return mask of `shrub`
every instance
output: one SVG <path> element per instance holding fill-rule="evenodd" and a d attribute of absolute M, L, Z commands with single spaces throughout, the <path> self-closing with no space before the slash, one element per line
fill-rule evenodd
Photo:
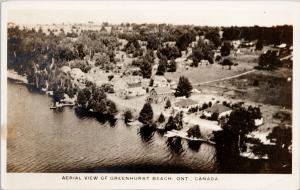
<path fill-rule="evenodd" d="M 194 126 L 188 129 L 187 134 L 188 137 L 199 138 L 201 137 L 201 134 L 199 125 L 194 125 Z"/>
<path fill-rule="evenodd" d="M 124 110 L 123 117 L 126 124 L 132 120 L 133 118 L 132 112 L 130 110 L 126 110 L 125 112 Z"/>

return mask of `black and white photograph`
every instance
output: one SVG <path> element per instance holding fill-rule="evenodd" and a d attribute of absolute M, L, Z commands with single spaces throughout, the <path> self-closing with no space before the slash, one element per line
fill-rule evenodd
<path fill-rule="evenodd" d="M 86 3 L 78 1 L 74 10 L 71 2 L 52 8 L 33 2 L 32 8 L 28 6 L 6 9 L 5 25 L 1 20 L 2 27 L 1 48 L 6 57 L 5 62 L 1 62 L 1 74 L 5 73 L 5 84 L 1 78 L 1 96 L 5 96 L 6 103 L 1 102 L 1 116 L 6 116 L 4 129 L 0 138 L 5 137 L 5 173 L 10 174 L 68 173 L 61 180 L 76 180 L 72 174 L 80 173 L 89 174 L 161 174 L 196 174 L 200 176 L 194 180 L 211 181 L 217 180 L 216 174 L 293 174 L 293 151 L 298 141 L 294 141 L 294 106 L 300 106 L 293 103 L 294 65 L 294 39 L 295 27 L 294 16 L 289 9 L 279 6 L 262 7 L 251 9 L 244 6 L 223 9 L 219 6 L 193 6 L 196 2 L 188 2 L 185 7 L 178 6 L 178 2 L 166 1 L 153 6 L 146 7 L 147 3 L 121 2 L 103 2 L 98 5 L 79 8 Z M 201 174 L 210 174 L 210 177 L 201 177 Z M 168 180 L 165 176 L 160 180 Z"/>

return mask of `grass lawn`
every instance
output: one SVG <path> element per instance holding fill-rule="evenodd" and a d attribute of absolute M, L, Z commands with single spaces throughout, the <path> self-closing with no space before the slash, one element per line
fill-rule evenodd
<path fill-rule="evenodd" d="M 216 63 L 212 64 L 204 65 L 200 65 L 199 63 L 199 66 L 195 68 L 195 67 L 184 66 L 180 61 L 177 64 L 177 71 L 173 73 L 169 72 L 165 73 L 165 78 L 173 80 L 178 81 L 180 76 L 184 76 L 188 78 L 192 84 L 195 84 L 209 81 L 216 80 L 235 75 L 254 69 L 252 68 L 257 65 L 257 59 L 259 55 L 260 54 L 253 54 L 249 55 L 243 54 L 235 57 L 231 56 L 227 58 L 232 59 L 234 63 L 238 63 L 238 65 L 236 66 L 232 66 L 230 70 L 228 66 L 224 66 L 224 67 Z"/>
<path fill-rule="evenodd" d="M 226 90 L 231 92 L 230 97 L 233 99 L 242 99 L 245 101 L 250 101 L 265 104 L 280 106 L 290 109 L 292 106 L 292 82 L 287 80 L 290 77 L 292 77 L 292 70 L 288 71 L 284 69 L 280 69 L 276 71 L 256 71 L 252 73 L 238 77 L 233 79 L 210 83 L 211 87 L 202 86 L 196 87 L 202 90 L 205 89 L 211 89 L 213 87 L 222 93 L 226 94 Z"/>

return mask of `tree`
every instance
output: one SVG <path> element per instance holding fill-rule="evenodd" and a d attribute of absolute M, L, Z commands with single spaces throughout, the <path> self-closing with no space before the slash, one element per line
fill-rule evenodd
<path fill-rule="evenodd" d="M 182 129 L 183 125 L 183 111 L 182 111 L 178 113 L 177 113 L 174 118 L 174 121 L 176 125 L 176 130 L 178 130 Z"/>
<path fill-rule="evenodd" d="M 98 113 L 105 114 L 108 112 L 106 105 L 106 102 L 103 98 L 101 101 L 96 103 L 96 107 L 95 107 L 94 111 Z"/>
<path fill-rule="evenodd" d="M 107 100 L 106 103 L 108 107 L 108 112 L 110 115 L 114 115 L 117 114 L 118 111 L 116 106 L 115 102 L 111 101 L 112 100 Z"/>
<path fill-rule="evenodd" d="M 163 58 L 159 60 L 159 64 L 157 70 L 156 75 L 164 75 L 165 71 L 166 73 L 167 67 L 167 58 L 166 60 L 165 55 Z"/>
<path fill-rule="evenodd" d="M 153 111 L 152 107 L 150 103 L 146 102 L 143 107 L 141 111 L 140 112 L 138 120 L 142 123 L 145 124 L 150 124 L 152 122 L 153 116 Z"/>
<path fill-rule="evenodd" d="M 217 48 L 221 45 L 221 41 L 220 36 L 218 31 L 212 31 L 208 32 L 205 36 L 206 39 L 208 39 L 213 42 L 213 43 L 215 47 L 216 48 Z"/>
<path fill-rule="evenodd" d="M 199 63 L 199 61 L 197 57 L 193 57 L 191 66 L 194 67 L 198 67 Z"/>
<path fill-rule="evenodd" d="M 133 118 L 132 112 L 130 110 L 126 110 L 123 114 L 123 117 L 126 124 L 132 120 Z"/>
<path fill-rule="evenodd" d="M 165 118 L 163 114 L 161 113 L 157 121 L 160 123 L 161 123 L 165 122 Z"/>
<path fill-rule="evenodd" d="M 60 102 L 64 97 L 64 93 L 63 89 L 57 86 L 58 87 L 54 89 L 53 92 L 53 101 L 56 102 Z"/>
<path fill-rule="evenodd" d="M 196 36 L 192 32 L 188 32 L 186 33 L 185 33 L 179 36 L 176 41 L 176 45 L 180 51 L 182 51 L 186 50 L 189 45 L 192 41 L 194 41 Z"/>
<path fill-rule="evenodd" d="M 166 108 L 167 109 L 171 107 L 171 103 L 169 99 L 166 101 L 165 109 Z"/>
<path fill-rule="evenodd" d="M 263 45 L 262 40 L 259 39 L 256 44 L 256 50 L 262 50 L 263 49 Z"/>
<path fill-rule="evenodd" d="M 79 90 L 78 92 L 77 99 L 77 103 L 81 106 L 85 108 L 87 103 L 89 99 L 89 97 L 87 97 L 86 92 L 85 94 L 84 90 Z"/>
<path fill-rule="evenodd" d="M 109 75 L 108 78 L 109 82 L 110 81 L 114 78 L 114 75 Z"/>
<path fill-rule="evenodd" d="M 184 96 L 189 97 L 191 94 L 191 92 L 193 88 L 191 84 L 187 78 L 183 76 L 182 75 L 179 79 L 179 81 L 176 89 L 175 94 L 176 97 L 180 96 Z"/>
<path fill-rule="evenodd" d="M 168 72 L 176 72 L 177 68 L 177 64 L 174 59 L 171 59 L 169 64 L 168 67 Z"/>
<path fill-rule="evenodd" d="M 221 50 L 219 51 L 221 51 L 221 55 L 223 56 L 227 56 L 230 55 L 231 48 L 231 44 L 228 42 L 223 42 L 225 43 L 221 46 Z"/>
<path fill-rule="evenodd" d="M 208 43 L 204 43 L 204 41 L 203 40 L 199 40 L 196 47 L 192 49 L 192 55 L 194 67 L 195 65 L 197 68 L 197 60 L 198 62 L 203 59 L 206 60 L 207 60 L 211 63 L 213 63 L 214 54 L 212 50 L 213 50 L 213 45 L 212 45 Z"/>
<path fill-rule="evenodd" d="M 151 77 L 149 84 L 150 87 L 152 87 L 154 83 L 154 81 Z"/>
<path fill-rule="evenodd" d="M 150 35 L 148 38 L 147 43 L 147 49 L 157 50 L 160 44 L 160 42 L 159 38 L 156 38 L 158 37 L 154 35 Z"/>
<path fill-rule="evenodd" d="M 276 54 L 277 53 L 273 51 L 269 51 L 265 54 L 261 54 L 259 58 L 258 64 L 258 68 L 262 69 L 271 70 L 276 69 L 276 68 L 281 66 L 282 64 L 282 63 Z"/>
<path fill-rule="evenodd" d="M 246 108 L 242 107 L 238 107 L 238 108 L 232 111 L 226 123 L 225 121 L 221 126 L 223 130 L 227 130 L 233 138 L 232 141 L 236 141 L 238 140 L 240 142 L 234 142 L 236 143 L 238 147 L 240 147 L 244 144 L 244 140 L 246 137 L 245 135 L 257 129 L 259 127 L 255 125 L 254 118 L 252 113 L 246 110 Z"/>
<path fill-rule="evenodd" d="M 144 59 L 143 60 L 140 65 L 140 68 L 143 78 L 150 78 L 152 74 L 152 65 L 148 60 Z"/>
<path fill-rule="evenodd" d="M 187 133 L 188 137 L 199 138 L 201 137 L 201 134 L 199 125 L 194 125 L 194 126 L 188 129 Z"/>
<path fill-rule="evenodd" d="M 167 43 L 166 47 L 162 48 L 158 48 L 157 53 L 157 57 L 161 59 L 163 59 L 164 56 L 167 60 L 173 59 L 171 58 L 175 59 L 179 57 L 181 57 L 181 53 L 177 47 L 176 46 L 172 47 L 170 47 Z"/>
<path fill-rule="evenodd" d="M 234 65 L 234 63 L 229 59 L 224 59 L 221 63 L 221 65 L 226 66 L 226 64 L 229 68 L 230 71 L 232 65 Z"/>
<path fill-rule="evenodd" d="M 176 129 L 176 124 L 175 124 L 173 116 L 170 116 L 168 120 L 168 121 L 165 126 L 164 131 L 170 131 L 174 129 Z"/>

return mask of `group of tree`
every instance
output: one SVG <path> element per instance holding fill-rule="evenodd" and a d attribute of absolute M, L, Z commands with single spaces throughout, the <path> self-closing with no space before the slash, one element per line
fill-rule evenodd
<path fill-rule="evenodd" d="M 179 36 L 176 41 L 176 45 L 179 50 L 181 51 L 185 51 L 191 42 L 195 41 L 196 39 L 196 33 L 188 32 L 189 33 L 184 33 Z"/>
<path fill-rule="evenodd" d="M 272 70 L 277 68 L 281 66 L 282 64 L 282 63 L 277 55 L 276 51 L 267 51 L 265 54 L 261 54 L 258 61 L 258 67 L 259 69 Z"/>
<path fill-rule="evenodd" d="M 181 57 L 181 51 L 175 46 L 171 46 L 167 44 L 165 47 L 159 47 L 157 51 L 157 57 L 161 59 L 165 59 L 166 58 L 168 60 L 175 59 L 179 57 Z"/>
<path fill-rule="evenodd" d="M 63 30 L 56 36 L 51 30 L 48 35 L 40 29 L 37 31 L 34 29 L 29 29 L 25 28 L 21 29 L 17 26 L 15 27 L 8 27 L 8 68 L 13 69 L 21 75 L 26 75 L 30 81 L 36 82 L 38 81 L 33 79 L 37 77 L 35 76 L 44 69 L 48 72 L 44 75 L 49 75 L 51 69 L 63 66 L 66 62 L 73 61 L 77 62 L 75 65 L 86 73 L 90 69 L 88 64 L 84 61 L 82 62 L 87 56 L 91 59 L 96 52 L 106 53 L 112 62 L 114 59 L 114 49 L 118 46 L 118 42 L 116 38 L 112 36 L 104 36 L 98 32 L 85 31 L 79 34 L 76 38 L 76 40 L 72 40 L 66 36 Z"/>
<path fill-rule="evenodd" d="M 256 26 L 252 27 L 227 27 L 223 28 L 224 34 L 223 32 L 223 36 L 224 40 L 233 40 L 244 39 L 250 41 L 258 40 L 262 40 L 266 45 L 271 44 L 278 45 L 282 43 L 291 44 L 292 44 L 293 40 L 293 26 L 287 25 L 282 25 L 284 26 L 263 27 Z"/>
<path fill-rule="evenodd" d="M 222 46 L 221 45 L 221 50 L 220 51 L 222 56 L 226 56 L 230 55 L 231 47 L 231 46 L 230 42 L 226 42 L 228 41 L 224 42 Z"/>
<path fill-rule="evenodd" d="M 165 123 L 164 132 L 165 132 L 173 130 L 178 130 L 182 129 L 183 125 L 183 113 L 182 111 L 177 113 L 176 113 L 175 117 L 171 115 L 171 117 L 170 115 L 166 124 Z"/>
<path fill-rule="evenodd" d="M 92 84 L 90 86 L 78 91 L 77 100 L 77 102 L 78 106 L 89 111 L 105 115 L 115 115 L 118 111 L 115 103 L 107 98 L 104 89 L 100 87 L 96 87 L 96 85 Z"/>
<path fill-rule="evenodd" d="M 214 52 L 212 51 L 214 47 L 210 44 L 208 43 L 204 43 L 204 41 L 202 40 L 198 40 L 196 47 L 195 46 L 192 50 L 192 57 L 193 63 L 192 61 L 192 66 L 197 67 L 198 67 L 199 61 L 204 60 L 208 60 L 210 64 L 214 62 L 213 57 L 214 59 Z"/>
<path fill-rule="evenodd" d="M 157 69 L 156 75 L 164 75 L 164 74 L 167 70 L 168 62 L 166 58 L 167 57 L 162 57 L 159 61 L 159 63 Z"/>
<path fill-rule="evenodd" d="M 234 108 L 230 115 L 226 117 L 222 117 L 220 120 L 220 124 L 222 129 L 221 131 L 213 131 L 214 137 L 213 139 L 216 143 L 217 149 L 222 152 L 227 151 L 227 154 L 234 154 L 231 156 L 239 156 L 240 152 L 245 145 L 248 134 L 258 129 L 258 127 L 255 123 L 255 119 L 261 118 L 261 113 L 259 107 L 250 107 L 246 108 L 243 106 L 237 104 L 233 106 Z"/>

